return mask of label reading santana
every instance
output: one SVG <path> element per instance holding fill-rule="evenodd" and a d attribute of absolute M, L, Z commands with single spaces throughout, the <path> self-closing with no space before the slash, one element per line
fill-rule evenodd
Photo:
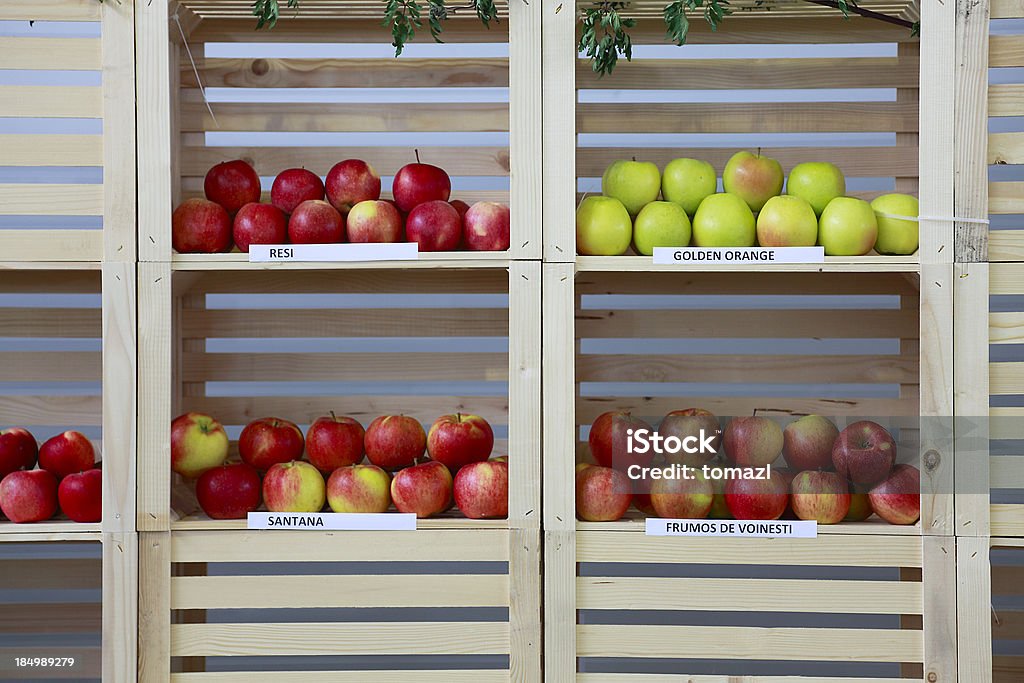
<path fill-rule="evenodd" d="M 411 513 L 294 513 L 272 512 L 249 512 L 247 519 L 247 529 L 330 530 L 359 531 L 416 531 L 416 515 Z"/>
<path fill-rule="evenodd" d="M 800 263 L 824 263 L 824 247 L 813 247 L 737 247 L 709 248 L 689 247 L 685 248 L 655 247 L 653 257 L 653 264 L 748 264 L 753 265 L 779 263 L 789 264 Z"/>
<path fill-rule="evenodd" d="M 646 518 L 646 536 L 701 536 L 724 537 L 779 538 L 817 538 L 817 521 L 773 520 L 768 521 L 752 520 L 671 519 L 662 518 Z"/>
<path fill-rule="evenodd" d="M 273 245 L 250 245 L 249 262 L 278 262 L 291 261 L 324 262 L 381 261 L 418 260 L 418 243 L 346 243 L 344 244 L 295 244 Z"/>

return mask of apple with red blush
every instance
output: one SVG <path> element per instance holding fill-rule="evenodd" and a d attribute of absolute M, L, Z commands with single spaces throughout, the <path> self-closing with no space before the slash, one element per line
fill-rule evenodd
<path fill-rule="evenodd" d="M 504 251 L 510 248 L 510 210 L 507 205 L 493 202 L 476 202 L 463 216 L 463 235 L 465 243 L 470 250 L 477 251 Z"/>
<path fill-rule="evenodd" d="M 508 462 L 496 460 L 487 460 L 468 464 L 459 470 L 454 479 L 454 500 L 460 511 L 468 518 L 477 519 L 506 518 L 508 514 Z"/>
<path fill-rule="evenodd" d="M 304 168 L 293 168 L 282 171 L 274 180 L 271 189 L 271 203 L 281 211 L 289 215 L 303 202 L 313 200 L 323 200 L 325 195 L 323 181 L 314 173 Z"/>
<path fill-rule="evenodd" d="M 375 418 L 365 430 L 364 445 L 367 458 L 370 462 L 386 470 L 395 470 L 412 466 L 418 458 L 422 457 L 427 447 L 427 436 L 419 421 L 411 417 L 403 415 L 386 415 Z"/>
<path fill-rule="evenodd" d="M 439 167 L 419 162 L 419 155 L 416 151 L 417 162 L 408 164 L 399 169 L 393 179 L 392 194 L 400 210 L 409 213 L 418 205 L 439 200 L 447 203 L 451 192 L 451 180 L 447 173 Z"/>
<path fill-rule="evenodd" d="M 326 197 L 333 207 L 344 215 L 360 202 L 379 200 L 381 192 L 381 178 L 372 167 L 364 161 L 355 159 L 348 159 L 335 164 L 329 171 L 326 177 Z"/>
<path fill-rule="evenodd" d="M 346 218 L 346 229 L 348 241 L 352 243 L 396 243 L 402 241 L 404 225 L 402 217 L 398 210 L 392 203 L 381 200 L 368 200 L 357 203 L 350 209 Z"/>
<path fill-rule="evenodd" d="M 595 522 L 615 521 L 621 518 L 627 511 L 632 501 L 630 480 L 620 471 L 607 467 L 593 465 L 577 471 L 575 478 L 575 497 L 577 516 L 580 520 Z"/>
<path fill-rule="evenodd" d="M 35 466 L 38 454 L 38 447 L 35 438 L 27 429 L 16 427 L 0 431 L 0 479 L 14 471 L 31 469 Z"/>
<path fill-rule="evenodd" d="M 837 473 L 855 484 L 872 485 L 881 482 L 887 478 L 894 465 L 897 453 L 897 444 L 888 431 L 876 422 L 864 420 L 853 423 L 842 430 L 835 441 L 832 452 L 832 460 Z"/>
<path fill-rule="evenodd" d="M 304 437 L 298 426 L 290 421 L 273 417 L 266 417 L 250 422 L 241 432 L 238 443 L 239 454 L 244 462 L 262 472 L 268 471 L 273 465 L 301 459 L 304 449 Z"/>
<path fill-rule="evenodd" d="M 723 433 L 723 444 L 727 458 L 737 465 L 744 467 L 758 467 L 767 465 L 775 461 L 783 449 L 784 442 L 783 431 L 774 420 L 760 415 L 750 417 L 735 417 L 730 420 Z"/>
<path fill-rule="evenodd" d="M 795 515 L 802 520 L 813 520 L 820 524 L 835 524 L 843 520 L 850 510 L 851 499 L 847 481 L 835 472 L 809 470 L 797 473 L 792 481 L 790 502 Z"/>
<path fill-rule="evenodd" d="M 868 495 L 873 512 L 890 524 L 907 525 L 914 524 L 920 518 L 920 471 L 910 464 L 897 464 L 888 477 L 869 491 Z"/>
<path fill-rule="evenodd" d="M 172 246 L 178 253 L 222 253 L 230 250 L 232 242 L 232 220 L 230 215 L 220 204 L 201 198 L 193 198 L 183 201 L 172 213 Z"/>
<path fill-rule="evenodd" d="M 262 190 L 260 178 L 252 166 L 242 160 L 235 160 L 220 163 L 210 168 L 204 179 L 205 198 L 222 206 L 229 214 L 233 215 L 246 204 L 254 202 L 259 202 Z"/>
<path fill-rule="evenodd" d="M 95 462 L 95 451 L 91 442 L 82 432 L 70 430 L 57 435 L 49 439 L 40 447 L 38 459 L 39 467 L 50 472 L 60 480 L 71 474 L 93 469 Z"/>
<path fill-rule="evenodd" d="M 418 243 L 419 252 L 450 251 L 458 249 L 462 238 L 462 222 L 456 210 L 445 201 L 435 200 L 416 205 L 408 214 L 405 227 L 407 241 Z"/>
<path fill-rule="evenodd" d="M 60 481 L 58 488 L 58 495 L 59 507 L 68 518 L 79 523 L 94 523 L 102 520 L 102 469 L 90 469 L 78 473 L 70 474 Z"/>
<path fill-rule="evenodd" d="M 403 469 L 395 474 L 391 482 L 391 497 L 397 509 L 404 513 L 414 513 L 419 518 L 431 517 L 448 509 L 453 504 L 453 480 L 450 470 L 439 461 L 431 461 Z"/>
<path fill-rule="evenodd" d="M 327 244 L 344 242 L 344 218 L 328 203 L 321 200 L 308 200 L 298 205 L 288 219 L 287 232 L 289 241 L 294 244 Z"/>
<path fill-rule="evenodd" d="M 45 521 L 51 518 L 56 514 L 58 506 L 58 479 L 47 470 L 37 469 L 37 470 L 17 471 L 7 474 L 0 483 L 0 511 L 13 523 L 25 523 Z"/>
<path fill-rule="evenodd" d="M 788 424 L 783 431 L 783 457 L 787 465 L 797 471 L 827 469 L 832 467 L 832 451 L 839 431 L 833 422 L 819 415 L 805 415 Z"/>
<path fill-rule="evenodd" d="M 651 485 L 651 502 L 659 517 L 681 519 L 702 519 L 707 517 L 712 507 L 714 498 L 714 485 L 704 477 L 701 470 L 695 470 L 691 478 L 667 478 L 655 479 Z"/>
<path fill-rule="evenodd" d="M 256 469 L 245 463 L 233 463 L 220 465 L 204 472 L 196 482 L 196 495 L 200 506 L 210 519 L 245 519 L 248 513 L 256 510 L 261 502 L 261 480 Z"/>
<path fill-rule="evenodd" d="M 789 499 L 789 492 L 784 478 L 777 471 L 772 471 L 770 477 L 765 479 L 747 478 L 737 478 L 728 480 L 725 486 L 725 501 L 731 515 L 738 520 L 776 520 L 785 512 Z"/>
<path fill-rule="evenodd" d="M 251 203 L 242 207 L 235 216 L 233 223 L 232 233 L 234 241 L 241 252 L 247 253 L 251 244 L 284 244 L 287 239 L 287 220 L 283 212 L 275 206 L 268 204 Z"/>
<path fill-rule="evenodd" d="M 649 424 L 625 411 L 608 411 L 597 417 L 591 425 L 588 441 L 593 458 L 600 465 L 625 471 L 630 466 L 636 464 L 646 468 L 652 464 L 656 455 L 651 447 L 646 453 L 629 453 L 629 430 L 646 430 L 654 432 Z"/>
<path fill-rule="evenodd" d="M 309 461 L 326 475 L 338 468 L 353 465 L 362 461 L 364 454 L 364 438 L 365 432 L 361 424 L 353 418 L 346 416 L 337 416 L 332 412 L 327 416 L 323 416 L 316 419 L 307 431 L 305 438 L 305 449 Z"/>
<path fill-rule="evenodd" d="M 427 434 L 427 450 L 430 458 L 445 465 L 453 472 L 471 463 L 485 461 L 490 457 L 494 443 L 493 432 L 488 422 L 480 416 L 457 413 L 440 417 L 433 424 Z"/>

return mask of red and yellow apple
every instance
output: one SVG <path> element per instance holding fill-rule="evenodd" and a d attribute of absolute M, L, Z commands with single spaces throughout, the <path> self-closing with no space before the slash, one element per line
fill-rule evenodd
<path fill-rule="evenodd" d="M 451 192 L 451 181 L 447 173 L 441 168 L 432 165 L 417 162 L 405 165 L 394 176 L 392 189 L 394 198 L 400 210 L 407 213 L 412 211 L 416 206 L 433 201 L 447 202 Z"/>
<path fill-rule="evenodd" d="M 380 200 L 368 200 L 357 203 L 349 210 L 346 220 L 346 228 L 347 238 L 350 243 L 396 243 L 401 241 L 403 237 L 403 219 L 397 208 L 389 202 Z"/>
<path fill-rule="evenodd" d="M 772 520 L 780 518 L 787 508 L 789 495 L 785 479 L 777 472 L 773 471 L 769 479 L 738 478 L 729 480 L 725 486 L 725 501 L 732 516 L 738 520 Z"/>
<path fill-rule="evenodd" d="M 463 220 L 464 240 L 468 249 L 475 251 L 504 251 L 510 247 L 510 210 L 507 205 L 494 202 L 477 202 L 462 216 Z"/>
<path fill-rule="evenodd" d="M 790 504 L 797 517 L 802 520 L 813 520 L 821 524 L 834 524 L 843 520 L 850 510 L 851 498 L 846 480 L 834 472 L 814 471 L 805 471 L 797 473 L 792 482 Z"/>
<path fill-rule="evenodd" d="M 405 468 L 394 475 L 391 484 L 391 496 L 397 509 L 405 513 L 415 513 L 418 518 L 430 517 L 448 509 L 453 501 L 453 480 L 449 469 L 443 464 L 437 461 L 431 461 Z"/>
<path fill-rule="evenodd" d="M 906 525 L 914 524 L 920 518 L 920 471 L 910 464 L 897 464 L 887 478 L 869 491 L 868 495 L 872 509 L 880 517 L 891 524 Z"/>
<path fill-rule="evenodd" d="M 387 470 L 395 470 L 410 466 L 425 453 L 427 442 L 426 433 L 418 420 L 404 415 L 386 415 L 375 418 L 366 429 L 364 443 L 366 455 L 371 463 Z"/>
<path fill-rule="evenodd" d="M 284 244 L 287 239 L 287 220 L 283 212 L 275 206 L 268 204 L 250 203 L 242 207 L 235 216 L 232 231 L 233 238 L 240 251 L 247 253 L 251 244 Z"/>
<path fill-rule="evenodd" d="M 700 470 L 695 470 L 693 478 L 656 479 L 652 482 L 650 495 L 652 504 L 659 517 L 682 519 L 702 519 L 707 517 L 712 507 L 714 498 L 714 487 L 711 481 L 705 478 Z"/>
<path fill-rule="evenodd" d="M 598 522 L 619 520 L 629 508 L 632 498 L 630 480 L 623 473 L 611 468 L 595 465 L 577 471 L 575 478 L 576 509 L 579 520 Z"/>
<path fill-rule="evenodd" d="M 723 434 L 723 445 L 727 458 L 737 465 L 748 467 L 755 467 L 767 465 L 775 461 L 783 449 L 784 439 L 782 430 L 774 420 L 760 416 L 734 417 L 727 425 Z"/>
<path fill-rule="evenodd" d="M 322 475 L 315 467 L 307 462 L 297 460 L 274 464 L 267 472 L 263 480 L 262 491 L 263 499 L 268 510 L 272 512 L 286 512 L 309 513 L 318 512 L 323 509 L 326 498 L 326 486 Z"/>
<path fill-rule="evenodd" d="M 309 428 L 305 438 L 305 449 L 309 461 L 326 475 L 338 468 L 358 464 L 364 457 L 364 429 L 358 421 L 348 416 L 336 416 L 333 412 L 329 415 L 317 418 Z"/>
<path fill-rule="evenodd" d="M 700 445 L 702 433 L 705 437 L 711 436 L 713 451 L 690 453 L 683 451 L 676 453 L 665 453 L 665 460 L 670 463 L 692 466 L 700 466 L 712 460 L 721 450 L 721 430 L 718 419 L 713 413 L 701 408 L 687 408 L 687 409 L 671 411 L 664 417 L 658 428 L 658 432 L 663 438 L 675 437 L 682 441 L 691 436 L 696 444 Z"/>
<path fill-rule="evenodd" d="M 325 187 L 327 200 L 343 215 L 347 213 L 356 205 L 362 202 L 379 200 L 381 191 L 381 178 L 369 164 L 362 160 L 348 159 L 335 164 L 327 173 Z"/>
<path fill-rule="evenodd" d="M 391 476 L 382 469 L 374 465 L 356 464 L 337 468 L 330 475 L 327 482 L 327 501 L 332 511 L 339 513 L 383 513 L 389 509 L 391 502 L 390 490 Z"/>
<path fill-rule="evenodd" d="M 608 411 L 597 417 L 591 426 L 588 438 L 591 453 L 595 461 L 601 466 L 610 467 L 624 471 L 631 465 L 650 466 L 656 455 L 651 447 L 647 453 L 629 453 L 629 430 L 645 429 L 653 433 L 653 430 L 649 424 L 625 411 Z"/>
<path fill-rule="evenodd" d="M 462 239 L 462 220 L 455 208 L 445 201 L 435 200 L 416 205 L 410 211 L 406 220 L 406 239 L 410 242 L 416 242 L 420 252 L 451 251 L 458 248 Z"/>
<path fill-rule="evenodd" d="M 506 518 L 508 514 L 508 504 L 509 486 L 507 462 L 496 460 L 488 460 L 469 464 L 459 470 L 454 479 L 454 500 L 460 511 L 467 517 L 473 519 L 496 518 Z"/>
<path fill-rule="evenodd" d="M 328 203 L 321 200 L 308 200 L 298 205 L 292 213 L 289 219 L 287 229 L 289 241 L 295 244 L 318 244 L 339 243 L 344 240 L 344 218 Z"/>
<path fill-rule="evenodd" d="M 835 441 L 832 452 L 832 460 L 835 468 L 839 475 L 856 484 L 871 485 L 884 481 L 891 471 L 897 455 L 897 444 L 887 430 L 877 423 L 865 420 L 852 423 L 842 430 Z"/>
<path fill-rule="evenodd" d="M 432 459 L 445 465 L 454 472 L 471 463 L 485 461 L 490 457 L 494 442 L 493 432 L 488 422 L 481 416 L 457 414 L 441 416 L 432 425 L 427 436 L 427 451 Z"/>
<path fill-rule="evenodd" d="M 190 412 L 179 416 L 171 422 L 171 469 L 184 477 L 193 478 L 197 477 L 207 470 L 224 463 L 228 456 L 229 440 L 223 426 L 212 417 L 204 414 Z"/>
<path fill-rule="evenodd" d="M 17 471 L 7 474 L 0 483 L 0 511 L 13 523 L 24 523 L 44 521 L 52 518 L 57 511 L 58 503 L 58 482 L 56 477 L 47 470 L 39 469 L 26 471 Z"/>
<path fill-rule="evenodd" d="M 301 430 L 292 422 L 275 417 L 259 418 L 248 424 L 241 432 L 238 443 L 239 454 L 244 462 L 262 472 L 270 469 L 273 465 L 301 459 L 304 448 L 304 440 Z"/>
<path fill-rule="evenodd" d="M 840 431 L 830 420 L 818 415 L 807 415 L 789 423 L 783 431 L 783 444 L 782 453 L 787 465 L 797 471 L 831 468 L 832 464 L 832 450 Z"/>

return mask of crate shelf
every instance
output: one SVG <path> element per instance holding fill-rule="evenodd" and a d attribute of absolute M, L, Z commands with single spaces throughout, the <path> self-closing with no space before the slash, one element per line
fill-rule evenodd
<path fill-rule="evenodd" d="M 235 253 L 218 255 L 174 254 L 171 261 L 173 270 L 324 270 L 365 269 L 436 269 L 493 268 L 508 267 L 512 261 L 506 252 L 439 252 L 420 254 L 417 260 L 401 261 L 312 262 L 249 262 L 247 253 Z"/>
<path fill-rule="evenodd" d="M 914 525 L 892 525 L 873 517 L 870 521 L 853 523 L 847 522 L 831 525 L 821 525 L 817 527 L 819 537 L 823 535 L 858 535 L 862 536 L 871 535 L 896 536 L 921 535 L 921 529 L 920 521 Z M 621 520 L 614 522 L 589 522 L 577 520 L 575 527 L 576 531 L 622 532 L 644 534 L 645 528 L 645 516 L 631 508 Z"/>
<path fill-rule="evenodd" d="M 779 264 L 768 266 L 754 265 L 712 264 L 692 265 L 654 264 L 650 256 L 577 256 L 575 263 L 579 272 L 707 272 L 762 273 L 819 272 L 823 273 L 840 272 L 882 273 L 886 272 L 919 274 L 922 267 L 915 255 L 911 257 L 870 256 L 858 257 L 827 257 L 823 264 L 808 263 L 800 264 Z"/>
<path fill-rule="evenodd" d="M 507 529 L 512 528 L 508 519 L 494 519 L 474 520 L 465 518 L 452 513 L 448 513 L 437 517 L 417 520 L 417 530 L 456 529 Z M 217 520 L 211 519 L 201 512 L 197 512 L 172 521 L 169 526 L 173 530 L 246 530 L 246 520 Z M 294 533 L 287 530 L 279 530 L 270 533 Z"/>

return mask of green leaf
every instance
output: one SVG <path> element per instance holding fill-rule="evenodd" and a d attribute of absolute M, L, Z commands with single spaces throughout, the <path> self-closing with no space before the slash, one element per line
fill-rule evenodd
<path fill-rule="evenodd" d="M 628 62 L 632 56 L 632 44 L 627 29 L 635 27 L 635 19 L 623 17 L 620 12 L 628 6 L 629 2 L 617 2 L 597 1 L 581 10 L 580 19 L 581 29 L 577 50 L 583 53 L 590 59 L 593 71 L 603 76 L 612 73 L 620 56 L 624 56 Z"/>

